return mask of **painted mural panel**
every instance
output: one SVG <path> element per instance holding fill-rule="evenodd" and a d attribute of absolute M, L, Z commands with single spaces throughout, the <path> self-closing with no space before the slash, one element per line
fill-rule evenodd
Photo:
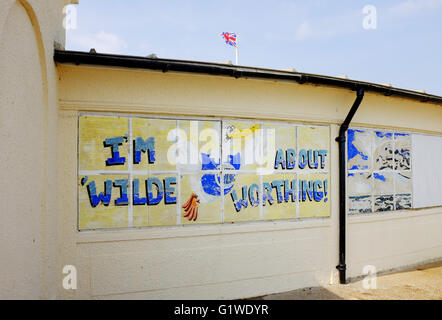
<path fill-rule="evenodd" d="M 395 149 L 394 153 L 395 165 L 395 170 L 411 170 L 411 138 L 410 134 L 404 133 L 395 133 L 394 137 L 395 141 L 394 140 Z"/>
<path fill-rule="evenodd" d="M 223 156 L 223 161 L 231 164 L 236 170 L 247 171 L 252 171 L 256 170 L 262 166 L 259 156 L 263 154 L 260 152 L 262 149 L 262 136 L 261 125 L 262 124 L 248 121 L 224 121 L 223 124 L 222 140 Z"/>
<path fill-rule="evenodd" d="M 271 172 L 275 170 L 283 170 L 288 172 L 292 172 L 296 170 L 297 162 L 297 156 L 296 152 L 297 148 L 297 127 L 290 124 L 264 123 L 262 127 L 262 133 L 261 133 L 263 144 L 261 156 L 257 157 L 258 162 L 262 163 L 262 167 L 264 171 Z M 280 161 L 283 154 L 284 158 L 289 160 L 287 161 L 281 161 L 275 162 L 275 155 L 278 155 Z"/>
<path fill-rule="evenodd" d="M 253 174 L 238 173 L 226 179 L 231 187 L 230 191 L 225 190 L 225 193 L 229 195 L 224 198 L 224 221 L 227 222 L 255 221 L 260 219 L 260 208 L 262 203 L 273 202 L 273 198 L 268 198 L 266 195 L 271 193 L 271 187 L 266 185 L 261 187 L 260 177 L 259 175 Z M 264 196 L 262 196 L 261 188 L 263 188 Z"/>
<path fill-rule="evenodd" d="M 412 178 L 411 180 L 412 175 L 411 171 L 401 171 L 395 173 L 394 177 L 395 187 L 395 206 L 396 210 L 407 209 L 411 208 L 412 200 Z"/>
<path fill-rule="evenodd" d="M 177 127 L 177 120 L 161 119 L 131 118 L 132 125 L 133 151 L 133 163 L 132 165 L 134 170 L 165 171 L 176 170 L 175 162 L 176 160 L 176 156 L 172 149 L 170 153 L 169 151 L 171 144 L 176 144 L 177 138 L 175 134 Z M 160 139 L 154 139 L 154 137 L 163 137 Z"/>
<path fill-rule="evenodd" d="M 374 181 L 374 194 L 376 195 L 393 194 L 394 192 L 394 188 L 393 173 L 391 172 L 383 172 L 381 173 L 375 172 L 373 173 Z"/>
<path fill-rule="evenodd" d="M 219 121 L 200 121 L 178 120 L 177 149 L 178 156 L 177 161 L 177 169 L 182 172 L 195 172 L 203 170 L 220 170 L 221 145 L 220 143 L 221 129 Z"/>
<path fill-rule="evenodd" d="M 374 155 L 373 160 L 374 160 L 373 167 L 374 170 L 384 170 L 393 169 L 393 135 L 391 132 L 375 131 L 374 151 Z"/>
<path fill-rule="evenodd" d="M 368 170 L 372 168 L 372 145 L 373 139 L 372 132 L 367 130 L 357 129 L 348 129 L 347 134 L 347 147 L 348 169 L 351 170 Z"/>
<path fill-rule="evenodd" d="M 329 159 L 327 159 L 329 147 L 329 127 L 309 126 L 300 126 L 298 129 L 298 147 L 299 157 L 298 165 L 300 169 L 322 170 L 329 171 Z"/>
<path fill-rule="evenodd" d="M 373 190 L 372 177 L 372 173 L 368 172 L 348 172 L 347 177 L 349 201 L 349 213 L 367 213 L 372 212 L 372 197 L 371 195 Z"/>
<path fill-rule="evenodd" d="M 173 174 L 151 174 L 147 175 L 134 175 L 132 183 L 133 226 L 138 227 L 147 226 L 170 225 L 176 225 L 178 212 L 177 205 L 177 176 Z"/>
<path fill-rule="evenodd" d="M 295 174 L 271 174 L 262 176 L 263 186 L 263 198 L 268 201 L 263 202 L 263 219 L 267 220 L 286 219 L 291 219 L 296 218 L 297 204 L 298 181 Z"/>
<path fill-rule="evenodd" d="M 222 205 L 222 195 L 221 172 L 213 173 L 200 174 L 192 173 L 180 175 L 181 191 L 181 224 L 221 223 L 222 221 L 221 211 Z"/>
<path fill-rule="evenodd" d="M 370 195 L 362 195 L 360 196 L 349 196 L 349 213 L 351 214 L 364 213 L 368 213 L 372 212 L 372 196 Z"/>
<path fill-rule="evenodd" d="M 372 174 L 368 172 L 349 172 L 348 175 L 348 195 L 352 196 L 359 195 L 370 195 L 372 192 Z"/>
<path fill-rule="evenodd" d="M 373 173 L 374 181 L 374 196 L 375 194 L 374 206 L 376 212 L 385 211 L 390 211 L 394 210 L 393 198 L 394 196 L 394 187 L 393 172 L 385 172 L 379 173 L 375 172 Z"/>
<path fill-rule="evenodd" d="M 329 184 L 330 178 L 328 173 L 315 173 L 313 174 L 299 174 L 299 210 L 300 208 L 299 217 L 301 218 L 324 217 L 329 216 L 330 207 L 329 194 Z"/>
<path fill-rule="evenodd" d="M 375 196 L 374 199 L 374 208 L 375 212 L 392 211 L 394 210 L 394 196 L 392 195 L 382 195 L 380 196 Z"/>
<path fill-rule="evenodd" d="M 347 175 L 348 201 L 349 213 L 361 213 L 378 212 L 407 209 L 411 207 L 412 192 L 411 186 L 411 160 L 410 135 L 407 133 L 368 129 L 348 129 L 347 152 L 348 171 Z"/>
<path fill-rule="evenodd" d="M 183 225 L 214 223 L 228 223 L 263 220 L 291 219 L 309 217 L 326 217 L 330 215 L 329 194 L 329 128 L 322 126 L 299 126 L 289 123 L 237 120 L 231 121 L 211 120 L 155 119 L 143 117 L 93 116 L 79 116 L 79 230 L 110 228 Z"/>
<path fill-rule="evenodd" d="M 396 210 L 400 210 L 409 209 L 412 207 L 412 199 L 411 194 L 396 194 L 395 197 L 395 206 Z"/>
<path fill-rule="evenodd" d="M 129 123 L 127 118 L 117 117 L 107 117 L 85 116 L 79 118 L 79 170 L 86 170 L 106 171 L 117 170 L 127 170 L 128 147 L 127 143 L 129 128 Z"/>
<path fill-rule="evenodd" d="M 79 177 L 79 188 L 81 192 L 79 192 L 79 229 L 92 229 L 115 228 L 128 227 L 128 207 L 127 205 L 129 200 L 127 194 L 129 180 L 127 175 L 88 175 Z"/>

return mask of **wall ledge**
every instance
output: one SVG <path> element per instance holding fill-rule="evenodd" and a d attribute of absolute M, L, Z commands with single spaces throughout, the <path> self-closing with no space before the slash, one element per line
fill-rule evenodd
<path fill-rule="evenodd" d="M 413 218 L 417 217 L 433 215 L 442 214 L 442 207 L 432 207 L 430 208 L 423 208 L 408 210 L 404 210 L 388 212 L 378 213 L 361 214 L 355 215 L 349 215 L 348 222 L 349 224 L 368 223 L 372 223 L 381 221 L 385 221 L 401 219 Z"/>
<path fill-rule="evenodd" d="M 300 229 L 325 228 L 330 228 L 332 223 L 330 218 L 305 218 L 301 219 L 273 221 L 266 221 L 244 222 L 233 224 L 221 224 L 189 226 L 174 226 L 135 228 L 126 228 L 117 230 L 105 229 L 99 230 L 77 231 L 76 236 L 76 240 L 77 244 L 122 241 L 135 241 L 192 237 L 213 236 L 218 236 L 232 234 L 238 234 L 268 232 L 273 232 L 288 231 Z"/>

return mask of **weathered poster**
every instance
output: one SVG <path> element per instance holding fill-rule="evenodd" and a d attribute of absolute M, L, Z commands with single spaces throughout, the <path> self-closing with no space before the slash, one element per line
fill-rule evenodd
<path fill-rule="evenodd" d="M 330 215 L 329 186 L 329 128 L 325 126 L 304 126 L 283 122 L 224 120 L 199 120 L 83 115 L 79 117 L 79 172 L 78 176 L 79 218 L 79 230 L 93 229 L 219 223 L 316 217 L 326 217 Z"/>
<path fill-rule="evenodd" d="M 358 129 L 349 129 L 347 143 L 348 185 L 349 205 L 349 213 L 363 213 L 378 212 L 407 209 L 411 208 L 412 191 L 411 174 L 411 143 L 410 134 L 401 132 L 392 132 L 380 130 Z"/>

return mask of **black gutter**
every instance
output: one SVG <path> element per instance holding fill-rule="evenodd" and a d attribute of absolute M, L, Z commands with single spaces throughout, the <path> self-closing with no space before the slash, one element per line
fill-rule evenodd
<path fill-rule="evenodd" d="M 244 77 L 251 78 L 294 81 L 301 84 L 306 83 L 339 87 L 354 90 L 361 88 L 365 90 L 386 95 L 386 96 L 395 95 L 416 100 L 423 102 L 432 102 L 442 105 L 442 97 L 425 93 L 366 82 L 334 77 L 304 73 L 240 66 L 224 64 L 181 60 L 165 59 L 118 55 L 60 50 L 55 50 L 54 55 L 54 60 L 59 63 L 66 63 L 92 65 L 156 70 L 164 72 L 184 72 L 234 77 L 239 78 Z"/>
<path fill-rule="evenodd" d="M 360 87 L 357 91 L 357 96 L 351 108 L 344 121 L 341 125 L 339 131 L 339 136 L 335 139 L 339 144 L 339 207 L 340 205 L 339 214 L 339 263 L 336 267 L 339 271 L 340 284 L 346 284 L 346 152 L 345 148 L 346 144 L 346 132 L 352 119 L 364 97 L 364 89 Z"/>

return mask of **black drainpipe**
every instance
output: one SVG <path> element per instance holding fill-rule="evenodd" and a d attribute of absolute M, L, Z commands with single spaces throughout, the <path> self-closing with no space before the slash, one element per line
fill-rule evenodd
<path fill-rule="evenodd" d="M 360 87 L 357 91 L 357 96 L 349 112 L 344 121 L 341 125 L 339 131 L 339 136 L 335 139 L 339 144 L 339 196 L 340 200 L 339 202 L 340 206 L 339 215 L 339 263 L 336 267 L 339 271 L 339 277 L 341 285 L 346 283 L 346 236 L 346 152 L 345 147 L 346 143 L 346 132 L 352 119 L 358 108 L 364 96 L 364 89 Z"/>

